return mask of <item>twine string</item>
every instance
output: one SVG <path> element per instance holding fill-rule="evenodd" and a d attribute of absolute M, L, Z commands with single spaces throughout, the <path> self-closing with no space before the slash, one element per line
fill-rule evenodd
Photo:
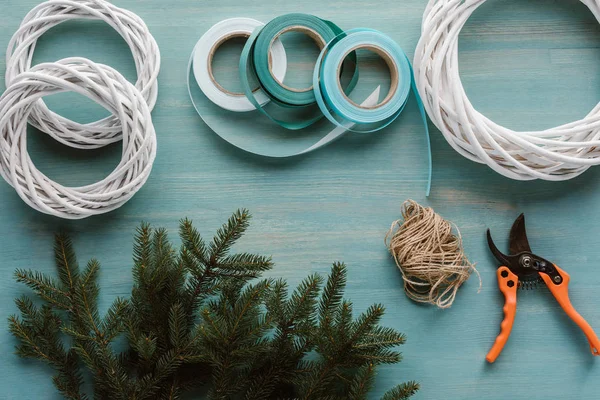
<path fill-rule="evenodd" d="M 481 289 L 481 278 L 474 264 L 469 261 L 464 253 L 462 245 L 462 238 L 457 227 L 437 214 L 432 208 L 425 208 L 412 200 L 408 200 L 403 204 L 401 212 L 403 218 L 394 222 L 386 236 L 385 242 L 397 265 L 402 274 L 405 292 L 409 298 L 417 302 L 432 304 L 444 309 L 451 306 L 461 285 L 468 280 L 472 272 L 476 273 L 479 278 Z"/>

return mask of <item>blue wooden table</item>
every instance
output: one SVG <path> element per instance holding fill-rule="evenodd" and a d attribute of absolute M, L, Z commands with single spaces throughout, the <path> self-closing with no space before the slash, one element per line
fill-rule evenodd
<path fill-rule="evenodd" d="M 498 332 L 503 302 L 496 285 L 495 265 L 484 240 L 485 228 L 491 227 L 500 245 L 505 246 L 509 226 L 520 211 L 526 213 L 532 250 L 556 262 L 572 275 L 571 300 L 596 330 L 600 330 L 600 167 L 570 182 L 513 182 L 457 155 L 432 126 L 434 174 L 431 198 L 424 198 L 427 161 L 422 130 L 414 99 L 395 125 L 368 138 L 350 135 L 321 151 L 297 159 L 275 162 L 244 154 L 222 141 L 203 124 L 188 100 L 185 83 L 187 59 L 197 39 L 210 25 L 224 18 L 246 16 L 265 21 L 284 12 L 308 12 L 337 22 L 343 28 L 365 26 L 380 29 L 398 41 L 411 57 L 419 36 L 424 0 L 364 0 L 290 2 L 274 0 L 259 2 L 179 0 L 118 0 L 116 4 L 136 12 L 147 22 L 163 53 L 159 100 L 153 115 L 160 149 L 152 176 L 141 192 L 123 208 L 108 215 L 70 223 L 45 216 L 29 209 L 6 183 L 0 183 L 0 399 L 58 398 L 50 382 L 50 370 L 37 362 L 20 360 L 12 353 L 15 342 L 7 331 L 6 317 L 16 311 L 12 299 L 27 291 L 11 278 L 15 268 L 31 268 L 53 273 L 52 234 L 61 228 L 71 232 L 81 261 L 95 256 L 101 260 L 102 308 L 106 308 L 115 297 L 130 293 L 132 234 L 140 220 L 166 227 L 175 235 L 179 219 L 188 215 L 208 238 L 237 207 L 248 207 L 254 214 L 253 226 L 237 248 L 274 255 L 274 274 L 295 284 L 312 271 L 327 272 L 334 260 L 344 260 L 350 268 L 347 296 L 353 300 L 357 313 L 377 301 L 388 306 L 383 323 L 408 334 L 402 364 L 380 368 L 375 395 L 404 380 L 418 380 L 423 388 L 414 399 L 599 399 L 600 359 L 592 359 L 585 338 L 563 313 L 547 290 L 521 292 L 515 326 L 509 343 L 496 364 L 488 366 L 483 359 Z M 460 40 L 460 72 L 472 103 L 489 118 L 514 129 L 539 129 L 567 122 L 585 115 L 600 99 L 600 26 L 589 11 L 577 0 L 490 0 L 468 21 Z M 468 257 L 476 263 L 484 282 L 480 294 L 474 277 L 462 288 L 452 309 L 442 310 L 414 304 L 403 295 L 401 277 L 383 243 L 383 237 L 407 197 L 429 205 L 460 227 Z M 115 66 L 133 80 L 136 72 L 128 49 L 117 35 L 101 23 L 71 23 L 48 32 L 39 43 L 35 61 L 51 61 L 68 56 L 83 56 Z M 119 162 L 120 146 L 89 152 L 70 150 L 33 130 L 28 145 L 35 164 L 52 178 L 69 185 L 94 182 L 108 173 Z M 5 47 L 23 17 L 39 0 L 6 0 L 0 18 L 0 46 Z M 54 109 L 83 121 L 95 119 L 96 108 L 72 95 L 48 100 Z"/>

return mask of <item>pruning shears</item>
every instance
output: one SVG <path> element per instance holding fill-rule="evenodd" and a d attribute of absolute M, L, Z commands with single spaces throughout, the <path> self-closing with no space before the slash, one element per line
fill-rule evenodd
<path fill-rule="evenodd" d="M 512 329 L 516 312 L 518 288 L 535 288 L 541 282 L 545 283 L 557 301 L 566 313 L 584 333 L 589 343 L 591 352 L 595 356 L 600 356 L 600 341 L 592 328 L 580 314 L 575 310 L 569 298 L 568 287 L 570 276 L 556 265 L 549 261 L 532 253 L 526 234 L 524 214 L 521 214 L 515 221 L 511 229 L 509 239 L 509 255 L 504 254 L 498 250 L 493 241 L 489 229 L 487 231 L 487 239 L 489 248 L 500 264 L 497 273 L 498 285 L 505 298 L 504 313 L 504 319 L 501 324 L 501 331 L 486 358 L 488 362 L 493 363 L 501 353 L 508 339 Z"/>

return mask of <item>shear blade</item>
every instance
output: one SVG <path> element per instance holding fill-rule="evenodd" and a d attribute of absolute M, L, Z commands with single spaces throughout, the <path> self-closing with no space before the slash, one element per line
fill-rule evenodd
<path fill-rule="evenodd" d="M 514 222 L 510 232 L 509 241 L 509 251 L 511 255 L 515 255 L 523 252 L 527 252 L 531 253 L 531 249 L 528 240 L 526 232 L 525 223 L 525 218 L 523 213 Z"/>
<path fill-rule="evenodd" d="M 488 228 L 487 233 L 487 240 L 489 249 L 501 265 L 508 266 L 510 266 L 511 261 L 509 257 L 501 252 L 497 247 L 493 241 L 490 230 Z"/>

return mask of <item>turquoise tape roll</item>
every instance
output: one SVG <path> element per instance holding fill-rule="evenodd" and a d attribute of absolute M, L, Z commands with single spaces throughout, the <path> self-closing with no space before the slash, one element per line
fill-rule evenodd
<path fill-rule="evenodd" d="M 273 42 L 286 32 L 291 31 L 298 31 L 304 33 L 313 38 L 320 47 L 324 48 L 328 42 L 344 32 L 339 27 L 330 21 L 326 21 L 312 15 L 295 13 L 283 15 L 274 19 L 263 27 L 256 29 L 249 38 L 244 47 L 240 60 L 240 79 L 244 93 L 251 103 L 272 121 L 289 130 L 300 130 L 312 125 L 323 117 L 316 102 L 314 87 L 299 89 L 289 87 L 274 77 L 271 70 L 271 61 L 269 54 Z M 343 83 L 346 90 L 351 91 L 358 80 L 358 71 L 356 67 L 356 54 L 352 53 L 348 58 L 348 62 L 343 63 L 342 68 L 346 74 L 352 77 Z M 258 81 L 262 90 L 271 99 L 271 105 L 264 107 L 258 107 L 259 101 L 253 91 L 253 81 Z"/>
<path fill-rule="evenodd" d="M 256 39 L 253 54 L 253 64 L 256 75 L 263 89 L 271 98 L 283 105 L 298 106 L 307 106 L 315 103 L 315 95 L 312 87 L 307 89 L 296 89 L 288 87 L 277 80 L 271 72 L 269 52 L 273 42 L 284 33 L 290 31 L 299 31 L 308 35 L 322 48 L 337 36 L 343 32 L 338 26 L 331 22 L 323 20 L 312 15 L 295 13 L 281 16 L 274 19 L 265 25 Z"/>
<path fill-rule="evenodd" d="M 412 76 L 410 64 L 405 54 L 397 43 L 389 37 L 378 31 L 367 29 L 353 29 L 337 37 L 328 43 L 319 56 L 313 76 L 314 91 L 316 96 L 316 100 L 322 112 L 330 121 L 338 126 L 350 121 L 360 127 L 365 125 L 369 126 L 368 131 L 378 130 L 392 122 L 403 110 L 407 102 L 411 90 Z M 339 78 L 341 66 L 347 55 L 359 49 L 368 49 L 378 54 L 386 63 L 390 71 L 391 83 L 388 95 L 377 105 L 373 107 L 362 107 L 351 100 L 344 92 L 341 87 Z"/>
<path fill-rule="evenodd" d="M 412 89 L 416 97 L 426 134 L 428 153 L 429 175 L 427 193 L 429 195 L 431 185 L 432 165 L 429 133 L 426 115 L 422 101 L 415 86 L 414 75 L 408 58 L 400 46 L 388 36 L 378 31 L 364 28 L 360 28 L 347 31 L 339 35 L 328 43 L 319 56 L 313 75 L 313 82 L 315 97 L 321 111 L 325 117 L 335 125 L 350 131 L 367 133 L 377 131 L 391 124 L 403 111 L 407 103 Z M 378 104 L 374 106 L 368 106 L 360 105 L 351 100 L 345 92 L 340 82 L 341 67 L 350 54 L 354 53 L 360 49 L 366 49 L 377 53 L 386 63 L 390 69 L 391 83 L 388 95 Z"/>

